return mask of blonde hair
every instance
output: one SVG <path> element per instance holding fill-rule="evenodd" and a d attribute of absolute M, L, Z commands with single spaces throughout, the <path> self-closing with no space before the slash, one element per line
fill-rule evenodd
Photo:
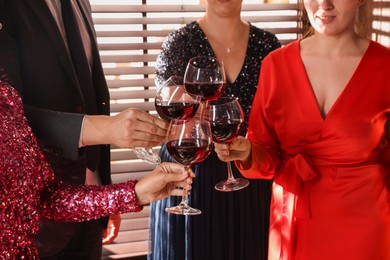
<path fill-rule="evenodd" d="M 360 37 L 365 38 L 371 38 L 372 30 L 372 22 L 373 18 L 372 7 L 372 1 L 374 0 L 362 0 L 364 1 L 358 9 L 355 21 L 355 31 Z M 300 1 L 303 12 L 302 18 L 303 22 L 305 31 L 303 34 L 303 38 L 306 38 L 310 36 L 314 35 L 314 29 L 310 24 L 307 14 L 306 10 L 304 8 L 302 1 L 301 2 Z"/>

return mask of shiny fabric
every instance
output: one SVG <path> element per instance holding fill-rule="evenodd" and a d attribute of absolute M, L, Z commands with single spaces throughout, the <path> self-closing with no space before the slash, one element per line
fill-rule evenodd
<path fill-rule="evenodd" d="M 147 259 L 162 260 L 234 260 L 238 259 L 255 260 L 267 259 L 269 216 L 269 209 L 271 190 L 271 182 L 266 180 L 250 180 L 250 185 L 243 190 L 225 193 L 214 190 L 215 184 L 227 178 L 227 164 L 218 159 L 214 150 L 209 157 L 203 162 L 194 166 L 193 169 L 196 175 L 189 198 L 190 205 L 201 210 L 203 214 L 195 216 L 178 216 L 164 212 L 165 207 L 179 204 L 179 199 L 172 197 L 151 204 L 150 223 L 150 253 Z M 156 80 L 157 86 L 173 75 L 183 76 L 189 59 L 196 56 L 215 56 L 206 36 L 202 30 L 195 21 L 178 30 L 171 33 L 164 43 L 156 65 L 157 76 Z M 235 82 L 227 84 L 225 94 L 232 94 L 238 98 L 247 118 L 248 116 L 256 89 L 261 63 L 264 57 L 273 50 L 280 47 L 280 43 L 274 35 L 251 25 L 246 56 L 240 73 Z M 163 144 L 160 154 L 163 161 L 171 161 L 170 157 L 165 146 Z M 233 172 L 235 177 L 243 177 L 233 164 Z M 242 135 L 246 134 L 246 125 Z"/>
<path fill-rule="evenodd" d="M 104 216 L 132 211 L 137 212 L 143 208 L 136 204 L 134 188 L 136 181 L 130 181 L 125 183 L 106 186 L 86 186 L 67 184 L 57 181 L 51 169 L 39 147 L 24 116 L 22 102 L 17 92 L 9 85 L 0 80 L 0 185 L 1 189 L 0 202 L 0 259 L 14 260 L 25 259 L 38 259 L 38 253 L 36 248 L 33 244 L 33 236 L 38 230 L 38 220 L 47 219 L 58 221 L 81 221 L 94 219 Z"/>
<path fill-rule="evenodd" d="M 274 178 L 273 196 L 271 212 L 269 259 L 298 260 L 327 260 L 331 259 L 356 260 L 390 260 L 390 195 L 389 191 L 390 149 L 389 144 L 390 81 L 389 76 L 390 50 L 372 41 L 353 75 L 325 118 L 321 116 L 315 97 L 300 56 L 299 41 L 296 41 L 272 53 L 264 60 L 258 90 L 253 104 L 249 122 L 248 137 L 252 142 L 252 167 L 244 171 L 241 164 L 236 164 L 245 176 L 252 178 Z"/>

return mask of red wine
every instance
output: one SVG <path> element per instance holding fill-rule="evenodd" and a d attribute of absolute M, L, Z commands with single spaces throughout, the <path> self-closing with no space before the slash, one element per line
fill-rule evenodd
<path fill-rule="evenodd" d="M 156 110 L 160 117 L 165 120 L 169 122 L 173 119 L 178 119 L 187 120 L 193 117 L 197 111 L 199 104 L 199 103 L 177 102 L 172 102 L 168 105 L 166 101 L 158 105 L 155 103 Z"/>
<path fill-rule="evenodd" d="M 213 138 L 213 141 L 220 143 L 233 141 L 232 140 L 237 137 L 241 129 L 242 120 L 224 120 L 222 121 L 218 121 L 212 122 L 211 127 L 212 134 Z"/>
<path fill-rule="evenodd" d="M 184 165 L 192 165 L 203 161 L 211 153 L 212 143 L 210 143 L 206 140 L 182 139 L 181 142 L 178 140 L 172 140 L 167 143 L 167 148 L 169 153 L 175 161 Z"/>
<path fill-rule="evenodd" d="M 197 83 L 191 82 L 185 82 L 185 87 L 187 92 L 190 94 L 201 96 L 203 100 L 210 101 L 218 99 L 222 94 L 224 91 L 226 87 L 226 83 L 219 82 L 215 83 L 195 82 Z"/>

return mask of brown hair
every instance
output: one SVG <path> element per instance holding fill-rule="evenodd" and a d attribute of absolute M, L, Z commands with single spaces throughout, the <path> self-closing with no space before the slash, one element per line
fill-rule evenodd
<path fill-rule="evenodd" d="M 356 17 L 355 28 L 356 33 L 360 36 L 364 38 L 371 38 L 372 30 L 373 13 L 372 4 L 373 0 L 364 0 L 364 1 L 361 5 L 358 10 L 358 13 Z"/>
<path fill-rule="evenodd" d="M 372 30 L 372 22 L 373 18 L 372 7 L 372 1 L 374 0 L 362 0 L 364 1 L 359 8 L 356 16 L 355 23 L 355 32 L 360 36 L 364 38 L 371 38 Z M 303 38 L 306 38 L 313 35 L 314 34 L 314 30 L 312 26 L 311 26 L 308 18 L 307 13 L 303 5 L 303 1 L 300 1 L 301 7 L 303 11 L 302 19 L 304 26 L 305 31 L 303 34 Z"/>

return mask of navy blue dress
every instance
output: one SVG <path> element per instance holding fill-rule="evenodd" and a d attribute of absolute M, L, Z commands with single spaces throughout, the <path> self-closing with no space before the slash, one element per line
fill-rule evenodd
<path fill-rule="evenodd" d="M 181 197 L 171 197 L 151 204 L 150 221 L 150 250 L 148 260 L 242 260 L 256 260 L 267 259 L 269 216 L 269 210 L 271 195 L 271 181 L 263 180 L 250 180 L 249 186 L 242 190 L 231 192 L 220 192 L 214 189 L 215 184 L 227 178 L 227 164 L 219 160 L 214 150 L 205 161 L 194 166 L 193 169 L 196 175 L 189 200 L 190 205 L 201 210 L 202 214 L 194 216 L 183 216 L 166 213 L 164 208 L 176 205 L 180 202 Z M 156 84 L 160 84 L 173 75 L 183 76 L 189 59 L 196 56 L 215 56 L 206 36 L 197 22 L 193 22 L 170 34 L 165 41 L 157 60 L 156 71 L 157 75 Z M 237 97 L 244 110 L 247 122 L 253 98 L 256 92 L 261 63 L 265 56 L 273 50 L 280 47 L 278 39 L 271 33 L 250 25 L 249 40 L 245 60 L 240 73 L 235 82 L 231 83 L 227 82 L 225 94 L 232 94 Z M 172 161 L 164 144 L 160 153 L 162 161 Z M 232 163 L 234 177 L 243 177 Z M 246 124 L 242 135 L 246 134 Z"/>

